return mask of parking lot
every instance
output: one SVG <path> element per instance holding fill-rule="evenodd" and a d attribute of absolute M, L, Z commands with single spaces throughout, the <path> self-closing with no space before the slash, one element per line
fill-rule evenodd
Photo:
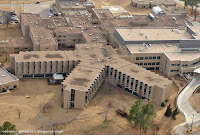
<path fill-rule="evenodd" d="M 40 14 L 41 18 L 43 19 L 48 18 L 48 17 L 50 13 L 50 9 L 52 9 L 52 5 L 54 1 L 51 1 L 47 2 L 42 2 L 38 4 L 32 3 L 34 4 L 24 4 L 24 12 L 29 13 Z"/>
<path fill-rule="evenodd" d="M 50 13 L 50 9 L 52 8 L 52 3 L 53 5 L 54 1 L 50 1 L 46 2 L 42 2 L 38 4 L 33 3 L 29 4 L 19 4 L 18 6 L 24 9 L 23 13 L 24 12 L 27 13 L 40 14 L 41 18 L 43 19 L 48 18 L 48 17 Z M 3 7 L 10 7 L 11 5 L 9 4 L 0 4 L 0 8 Z M 17 6 L 18 5 L 13 5 L 12 6 L 14 10 Z"/>

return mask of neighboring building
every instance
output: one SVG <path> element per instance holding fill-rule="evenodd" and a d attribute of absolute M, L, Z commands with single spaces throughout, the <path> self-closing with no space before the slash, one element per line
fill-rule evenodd
<path fill-rule="evenodd" d="M 56 40 L 53 36 L 53 35 L 52 31 L 47 29 L 43 27 L 30 27 L 29 35 L 32 41 L 33 45 L 33 50 L 36 51 L 53 51 L 53 50 L 57 51 L 58 49 L 58 44 Z"/>
<path fill-rule="evenodd" d="M 142 8 L 151 8 L 156 5 L 155 4 L 152 0 L 131 0 L 131 2 L 133 6 L 133 7 Z"/>
<path fill-rule="evenodd" d="M 11 70 L 14 74 L 20 78 L 38 78 L 51 77 L 55 73 L 59 73 L 67 76 L 65 81 L 62 84 L 62 88 L 61 93 L 63 96 L 63 104 L 64 108 L 73 108 L 84 109 L 87 105 L 100 86 L 103 81 L 107 78 L 112 79 L 111 83 L 123 89 L 132 94 L 159 104 L 169 98 L 170 94 L 170 90 L 172 82 L 169 80 L 151 72 L 128 61 L 122 58 L 116 53 L 116 49 L 112 54 L 106 54 L 106 48 L 101 44 L 80 44 L 76 46 L 76 51 L 55 51 L 33 52 L 20 52 L 20 54 L 11 54 Z"/>
<path fill-rule="evenodd" d="M 13 49 L 15 53 L 19 53 L 21 51 L 33 51 L 33 45 L 31 39 L 32 38 L 26 37 L 23 37 L 19 38 L 11 38 L 12 49 Z"/>
<path fill-rule="evenodd" d="M 50 51 L 54 50 L 57 51 L 58 49 L 58 44 L 56 40 L 53 36 L 53 35 L 52 31 L 45 28 L 41 18 L 39 14 L 23 13 L 22 12 L 20 19 L 21 17 L 21 28 L 23 35 L 25 38 L 30 37 L 32 41 L 32 46 L 33 44 L 32 50 L 37 51 L 45 51 L 49 50 Z M 28 47 L 24 47 L 25 50 Z M 23 50 L 23 48 L 20 49 Z"/>
<path fill-rule="evenodd" d="M 6 69 L 2 68 L 0 68 L 0 92 L 6 92 L 6 90 L 10 90 L 15 89 L 19 87 L 19 79 L 13 75 L 9 73 Z"/>
<path fill-rule="evenodd" d="M 89 11 L 93 10 L 91 9 L 95 7 L 95 4 L 91 2 L 87 4 L 85 1 L 76 0 L 70 1 L 72 0 L 56 0 L 55 5 L 56 3 L 56 7 L 59 13 L 60 13 L 64 16 L 75 15 L 85 15 L 89 16 L 91 15 L 87 12 Z"/>
<path fill-rule="evenodd" d="M 41 18 L 39 14 L 26 13 L 22 13 L 21 15 L 20 13 L 20 20 L 21 18 L 20 23 L 22 32 L 24 37 L 29 37 L 29 33 L 31 25 L 33 27 L 42 27 L 43 25 Z"/>
<path fill-rule="evenodd" d="M 181 76 L 185 75 L 189 75 L 191 76 L 195 75 L 194 70 L 200 67 L 200 39 L 197 31 L 200 30 L 197 28 L 195 33 L 192 29 L 194 27 L 188 27 L 187 30 L 179 30 L 175 28 L 150 28 L 146 29 L 128 28 L 127 29 L 123 28 L 116 28 L 115 34 L 119 39 L 124 46 L 128 49 L 132 57 L 132 62 L 133 62 L 149 70 L 158 70 L 163 71 L 165 75 L 169 77 L 178 74 Z"/>

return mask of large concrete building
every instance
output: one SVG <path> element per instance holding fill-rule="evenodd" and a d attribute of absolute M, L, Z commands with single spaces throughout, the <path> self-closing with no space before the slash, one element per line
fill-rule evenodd
<path fill-rule="evenodd" d="M 194 27 L 190 27 L 188 26 L 186 30 L 184 29 L 180 30 L 176 28 L 146 28 L 142 29 L 132 28 L 116 28 L 115 34 L 119 38 L 121 42 L 129 51 L 132 56 L 132 61 L 140 66 L 150 70 L 159 70 L 164 72 L 166 76 L 170 77 L 179 74 L 180 76 L 187 75 L 192 76 L 197 74 L 193 71 L 199 67 L 200 61 L 200 42 L 198 32 L 198 28 L 195 28 L 196 32 L 194 31 Z"/>
<path fill-rule="evenodd" d="M 18 54 L 12 54 L 10 58 L 11 64 L 11 72 L 20 78 L 47 78 L 52 77 L 54 73 L 58 73 L 63 74 L 66 78 L 62 85 L 61 93 L 63 100 L 63 107 L 67 109 L 70 108 L 76 108 L 81 109 L 85 108 L 105 79 L 109 79 L 111 83 L 121 88 L 134 95 L 159 104 L 169 98 L 172 81 L 171 81 L 152 72 L 149 70 L 159 70 L 165 73 L 166 76 L 170 77 L 174 75 L 193 75 L 195 70 L 199 65 L 199 40 L 198 29 L 194 29 L 193 27 L 189 27 L 190 23 L 181 15 L 157 15 L 155 21 L 151 21 L 147 16 L 141 16 L 125 14 L 115 16 L 107 9 L 91 9 L 91 16 L 78 14 L 64 14 L 64 17 L 57 17 L 46 19 L 41 19 L 38 15 L 28 14 L 21 14 L 21 26 L 25 38 L 32 41 L 33 51 L 29 52 L 21 52 Z M 72 11 L 78 12 L 81 1 L 77 4 L 72 2 L 68 3 L 61 0 L 62 5 L 57 4 L 58 7 L 67 12 Z M 75 51 L 62 51 L 70 47 L 74 47 Z M 71 5 L 78 7 L 71 10 Z M 60 8 L 65 5 L 67 9 Z M 19 49 L 24 50 L 23 47 Z"/>
<path fill-rule="evenodd" d="M 111 83 L 123 89 L 132 94 L 159 104 L 169 98 L 170 94 L 170 89 L 173 82 L 156 74 L 143 68 L 136 65 L 131 62 L 126 60 L 121 56 L 116 53 L 116 49 L 112 53 L 108 54 L 104 45 L 100 44 L 78 44 L 75 51 L 47 51 L 21 52 L 18 54 L 11 54 L 11 72 L 15 74 L 18 78 L 38 78 L 51 77 L 55 73 L 61 73 L 67 76 L 65 81 L 62 84 L 61 93 L 63 97 L 63 107 L 68 109 L 69 108 L 73 108 L 84 109 L 94 95 L 105 79 L 110 79 Z"/>

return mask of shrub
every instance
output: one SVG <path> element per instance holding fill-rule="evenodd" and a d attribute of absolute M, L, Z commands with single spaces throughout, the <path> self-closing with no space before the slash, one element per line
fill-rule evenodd
<path fill-rule="evenodd" d="M 165 102 L 168 102 L 168 99 L 166 99 Z"/>
<path fill-rule="evenodd" d="M 163 101 L 161 104 L 162 107 L 165 107 L 166 105 Z"/>

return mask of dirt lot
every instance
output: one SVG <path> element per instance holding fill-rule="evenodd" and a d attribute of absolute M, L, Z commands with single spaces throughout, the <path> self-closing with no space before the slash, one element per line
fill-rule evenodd
<path fill-rule="evenodd" d="M 47 1 L 51 1 L 53 0 L 0 0 L 0 4 L 9 4 L 12 2 L 10 1 L 15 1 L 13 2 L 17 4 L 18 1 L 19 5 L 21 3 L 25 3 L 23 4 L 28 3 L 34 3 L 38 1 L 43 2 Z"/>
<path fill-rule="evenodd" d="M 200 101 L 200 88 L 198 91 L 191 96 L 189 100 L 190 102 L 190 103 L 194 109 L 198 112 L 200 112 L 200 105 L 199 107 Z"/>
<path fill-rule="evenodd" d="M 70 109 L 68 113 L 64 108 L 61 108 L 60 85 L 48 85 L 47 80 L 43 79 L 21 79 L 20 82 L 20 88 L 17 89 L 8 94 L 4 95 L 0 95 L 0 125 L 5 121 L 9 121 L 15 124 L 18 130 L 53 129 L 53 125 L 58 125 L 58 129 L 62 129 L 64 132 L 64 134 L 81 135 L 90 135 L 94 134 L 99 135 L 103 133 L 105 135 L 115 134 L 128 135 L 138 134 L 139 130 L 137 128 L 133 128 L 127 121 L 127 120 L 115 114 L 116 109 L 120 109 L 124 110 L 128 112 L 131 106 L 137 99 L 137 97 L 133 96 L 126 92 L 106 82 L 103 84 L 97 93 L 88 106 L 85 110 Z M 179 114 L 176 121 L 165 117 L 164 114 L 166 108 L 161 108 L 160 106 L 154 105 L 156 110 L 157 115 L 154 122 L 160 125 L 159 131 L 152 129 L 145 134 L 152 135 L 156 133 L 158 134 L 169 134 L 173 126 L 183 122 L 184 118 L 182 114 Z M 174 100 L 177 91 L 174 85 L 172 93 L 171 99 L 167 102 L 173 104 Z M 46 113 L 43 113 L 43 108 L 46 104 L 51 107 L 49 108 Z M 18 119 L 18 110 L 22 111 L 21 112 L 21 117 L 22 118 Z M 105 121 L 106 111 L 107 113 L 107 121 Z M 30 98 L 26 98 L 26 96 L 30 96 Z M 110 102 L 110 107 L 107 106 Z"/>

